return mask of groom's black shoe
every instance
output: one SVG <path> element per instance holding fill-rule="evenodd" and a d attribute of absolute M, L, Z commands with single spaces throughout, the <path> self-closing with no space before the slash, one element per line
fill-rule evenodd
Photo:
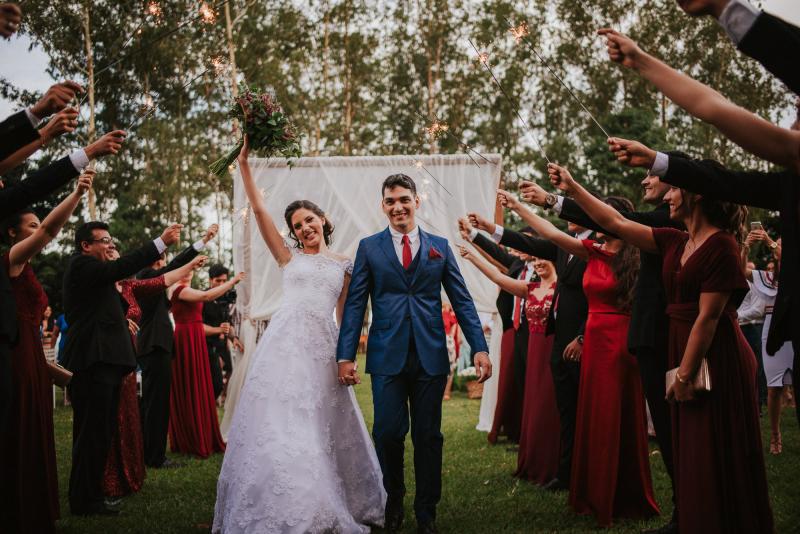
<path fill-rule="evenodd" d="M 389 500 L 387 502 L 385 512 L 385 517 L 384 528 L 387 532 L 392 533 L 400 531 L 404 520 L 404 511 L 402 499 L 397 501 Z"/>
<path fill-rule="evenodd" d="M 433 521 L 426 523 L 418 525 L 418 534 L 438 534 L 439 531 L 436 527 L 435 523 Z"/>

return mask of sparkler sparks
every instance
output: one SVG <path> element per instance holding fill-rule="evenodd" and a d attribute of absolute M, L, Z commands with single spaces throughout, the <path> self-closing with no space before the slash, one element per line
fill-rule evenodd
<path fill-rule="evenodd" d="M 216 20 L 216 14 L 212 8 L 204 1 L 199 8 L 199 13 L 201 17 L 203 23 L 208 24 L 213 24 Z"/>
<path fill-rule="evenodd" d="M 509 30 L 515 40 L 518 45 L 523 41 L 525 37 L 529 35 L 529 30 L 526 22 L 522 21 L 518 26 L 512 26 Z"/>
<path fill-rule="evenodd" d="M 448 125 L 446 123 L 435 120 L 430 127 L 426 127 L 425 130 L 431 139 L 437 139 L 442 135 L 447 133 L 449 129 Z"/>
<path fill-rule="evenodd" d="M 477 55 L 476 61 L 485 65 L 488 65 L 489 54 L 486 52 L 479 52 Z"/>
<path fill-rule="evenodd" d="M 147 15 L 157 19 L 161 17 L 163 13 L 162 9 L 159 3 L 155 1 L 152 1 L 147 4 L 146 11 Z"/>
<path fill-rule="evenodd" d="M 216 56 L 211 59 L 211 65 L 214 70 L 216 75 L 219 76 L 223 74 L 227 69 L 227 64 L 221 56 Z"/>

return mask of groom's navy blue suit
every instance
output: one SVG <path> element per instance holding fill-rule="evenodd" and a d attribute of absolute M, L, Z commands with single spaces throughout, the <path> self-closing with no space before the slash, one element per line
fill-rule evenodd
<path fill-rule="evenodd" d="M 409 406 L 416 480 L 415 511 L 419 524 L 433 522 L 441 491 L 441 471 L 443 436 L 440 431 L 442 398 L 450 368 L 442 316 L 441 289 L 445 290 L 473 354 L 488 351 L 476 309 L 446 239 L 419 230 L 420 247 L 408 269 L 404 269 L 397 257 L 389 228 L 360 241 L 356 257 L 338 341 L 337 361 L 354 360 L 368 299 L 372 300 L 373 321 L 370 329 L 367 350 L 366 372 L 372 375 L 374 414 L 373 436 L 388 498 L 397 502 L 405 493 L 403 474 L 404 439 L 409 429 Z"/>

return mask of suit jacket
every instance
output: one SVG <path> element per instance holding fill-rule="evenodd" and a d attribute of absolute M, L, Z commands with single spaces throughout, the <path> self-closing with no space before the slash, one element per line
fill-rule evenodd
<path fill-rule="evenodd" d="M 52 191 L 62 186 L 77 176 L 78 172 L 72 164 L 70 158 L 66 157 L 30 174 L 28 178 L 14 185 L 8 185 L 0 191 L 0 212 L 3 218 L 47 197 Z M 16 342 L 17 334 L 16 309 L 10 283 L 4 262 L 0 262 L 0 343 L 12 345 Z M 30 128 L 30 123 L 25 119 Z"/>
<path fill-rule="evenodd" d="M 169 303 L 165 290 L 157 294 L 138 299 L 142 312 L 140 328 L 137 340 L 137 350 L 139 355 L 147 354 L 158 348 L 172 354 L 173 342 L 173 327 L 169 317 Z M 139 272 L 136 278 L 145 279 L 157 277 L 182 266 L 189 262 L 197 256 L 198 252 L 192 245 L 173 258 L 171 262 L 161 269 L 156 270 L 148 267 Z"/>
<path fill-rule="evenodd" d="M 588 304 L 583 291 L 583 276 L 587 263 L 576 256 L 569 260 L 569 254 L 547 240 L 529 236 L 505 228 L 500 243 L 539 258 L 554 262 L 558 278 L 549 314 L 546 333 L 554 335 L 553 354 L 560 354 L 565 346 L 575 338 L 583 329 L 588 313 Z"/>
<path fill-rule="evenodd" d="M 63 360 L 65 367 L 72 371 L 86 371 L 99 363 L 119 369 L 119 378 L 136 367 L 136 358 L 125 315 L 126 306 L 115 286 L 115 282 L 131 276 L 143 267 L 155 261 L 159 256 L 156 246 L 151 242 L 115 261 L 101 261 L 89 255 L 77 254 L 70 259 L 64 276 L 63 289 L 65 318 L 70 326 Z"/>
<path fill-rule="evenodd" d="M 4 159 L 23 147 L 39 138 L 39 132 L 33 127 L 24 110 L 16 113 L 10 116 L 0 123 L 0 160 Z"/>
<path fill-rule="evenodd" d="M 367 373 L 389 376 L 399 374 L 403 368 L 412 337 L 423 368 L 428 375 L 447 375 L 450 370 L 442 313 L 441 290 L 443 286 L 454 310 L 463 333 L 473 352 L 488 352 L 479 317 L 447 240 L 420 230 L 419 263 L 412 278 L 408 279 L 396 255 L 389 228 L 381 232 L 361 240 L 358 247 L 344 311 L 337 350 L 337 360 L 353 360 L 358 346 L 362 324 L 368 300 L 372 300 L 373 321 L 369 333 L 366 368 Z M 437 250 L 439 257 L 430 257 L 432 250 Z"/>
<path fill-rule="evenodd" d="M 666 314 L 666 300 L 662 276 L 662 255 L 641 252 L 641 267 L 634 291 L 630 325 L 628 332 L 628 350 L 635 354 L 638 348 L 664 348 L 668 337 L 668 320 Z M 661 203 L 653 210 L 648 212 L 628 211 L 621 212 L 624 217 L 653 228 L 668 227 L 684 230 L 683 224 L 669 218 L 669 206 L 665 203 Z M 588 229 L 612 235 L 596 223 L 571 199 L 565 198 L 563 202 L 560 217 Z"/>
<path fill-rule="evenodd" d="M 508 276 L 514 278 L 518 278 L 526 264 L 521 259 L 508 253 L 491 239 L 479 233 L 472 243 L 482 249 L 494 259 L 503 265 L 508 269 Z M 513 327 L 513 317 L 515 296 L 501 289 L 496 302 L 497 309 L 503 324 L 503 332 Z M 521 328 L 523 323 L 527 325 L 526 314 L 521 314 Z"/>
<path fill-rule="evenodd" d="M 670 155 L 668 171 L 662 179 L 666 183 L 716 199 L 773 210 L 780 210 L 782 253 L 778 290 L 767 340 L 767 352 L 772 355 L 787 341 L 791 340 L 794 332 L 800 324 L 800 176 L 790 172 L 733 171 L 712 160 L 690 160 Z"/>
<path fill-rule="evenodd" d="M 784 82 L 794 93 L 800 95 L 800 72 L 798 71 L 796 58 L 800 55 L 800 28 L 763 11 L 757 18 L 754 24 L 738 45 L 741 51 L 759 62 L 774 75 Z"/>

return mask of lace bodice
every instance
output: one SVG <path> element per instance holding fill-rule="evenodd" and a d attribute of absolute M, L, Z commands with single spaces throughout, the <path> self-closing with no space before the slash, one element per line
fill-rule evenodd
<path fill-rule="evenodd" d="M 278 313 L 299 309 L 316 316 L 331 318 L 332 314 L 342 290 L 345 273 L 352 273 L 352 262 L 348 259 L 342 260 L 324 253 L 316 254 L 306 254 L 296 248 L 292 248 L 292 260 L 282 267 L 283 275 L 283 296 Z"/>
<path fill-rule="evenodd" d="M 552 304 L 553 294 L 552 287 L 550 292 L 545 295 L 543 299 L 540 300 L 536 298 L 534 290 L 540 287 L 541 282 L 530 282 L 528 286 L 528 296 L 526 300 L 526 316 L 530 332 L 545 332 L 550 308 Z"/>

